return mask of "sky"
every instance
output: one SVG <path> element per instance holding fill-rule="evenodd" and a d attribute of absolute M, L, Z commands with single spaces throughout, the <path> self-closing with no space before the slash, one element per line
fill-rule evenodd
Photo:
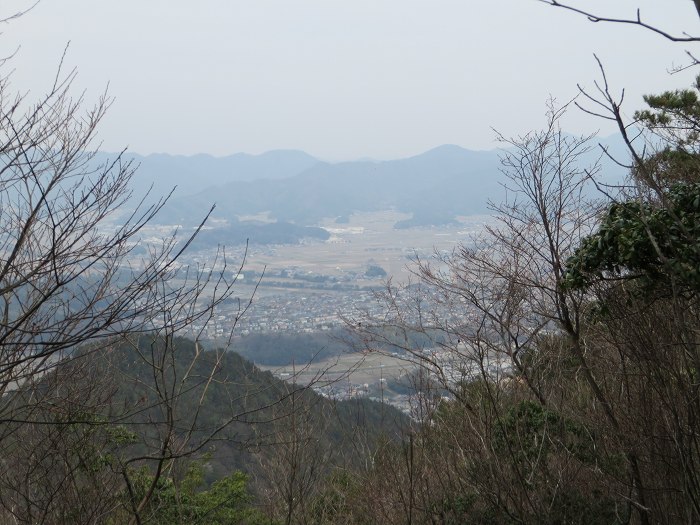
<path fill-rule="evenodd" d="M 642 95 L 689 86 L 698 69 L 670 75 L 669 68 L 686 63 L 687 45 L 670 43 L 640 28 L 589 22 L 584 18 L 535 0 L 170 0 L 43 0 L 23 16 L 0 26 L 0 45 L 5 56 L 15 53 L 3 74 L 12 70 L 12 89 L 36 98 L 49 88 L 66 45 L 70 42 L 64 64 L 79 71 L 73 88 L 94 102 L 106 88 L 114 101 L 98 132 L 104 150 L 115 151 L 128 147 L 133 153 L 208 154 L 222 156 L 240 152 L 256 154 L 275 149 L 300 149 L 325 160 L 388 159 L 414 155 L 443 144 L 455 144 L 471 149 L 496 148 L 494 129 L 512 137 L 543 126 L 547 98 L 566 103 L 578 93 L 577 83 L 590 89 L 600 77 L 593 53 L 603 61 L 612 87 L 619 92 L 624 88 L 628 115 L 643 105 Z M 638 7 L 644 19 L 674 33 L 700 34 L 700 21 L 691 0 L 577 1 L 572 4 L 615 16 L 634 16 Z M 612 134 L 612 125 L 572 109 L 563 123 L 568 132 Z M 33 3 L 28 0 L 2 0 L 0 16 L 7 16 Z"/>

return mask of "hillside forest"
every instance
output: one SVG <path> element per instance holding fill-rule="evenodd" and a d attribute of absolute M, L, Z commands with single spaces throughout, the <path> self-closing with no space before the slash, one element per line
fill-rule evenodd
<path fill-rule="evenodd" d="M 179 265 L 182 253 L 216 236 L 206 229 L 207 208 L 190 234 L 175 233 L 144 249 L 140 233 L 168 203 L 167 198 L 133 205 L 130 187 L 137 166 L 125 155 L 109 157 L 95 152 L 95 133 L 111 102 L 101 97 L 93 107 L 71 96 L 76 72 L 59 69 L 53 88 L 37 101 L 12 91 L 10 59 L 0 62 L 0 488 L 0 524 L 243 524 L 700 523 L 700 77 L 689 88 L 648 95 L 629 120 L 602 67 L 595 88 L 567 104 L 547 103 L 545 128 L 515 137 L 497 135 L 503 146 L 500 162 L 507 197 L 487 204 L 495 220 L 471 243 L 414 262 L 412 283 L 386 282 L 376 297 L 381 313 L 347 312 L 346 327 L 328 348 L 319 336 L 250 337 L 237 348 L 236 327 L 254 300 L 236 297 L 236 277 L 247 261 L 230 261 L 220 245 L 212 261 L 200 267 Z M 347 352 L 398 354 L 417 367 L 410 380 L 415 406 L 410 416 L 372 399 L 331 400 L 313 391 L 324 379 L 322 373 L 308 384 L 279 380 L 247 360 L 259 354 L 270 365 L 337 356 L 343 343 Z M 627 153 L 612 160 L 628 172 L 624 183 L 611 186 L 604 170 L 613 154 L 591 137 L 564 133 L 566 113 L 582 109 L 615 123 Z M 217 307 L 236 302 L 239 314 L 216 344 L 203 340 L 204 327 L 216 320 Z M 594 21 L 630 24 L 660 32 L 640 20 L 614 20 L 575 10 Z M 268 235 L 297 237 L 305 227 L 288 224 Z M 131 212 L 117 225 L 107 219 L 126 208 Z M 315 165 L 302 157 L 302 168 Z"/>

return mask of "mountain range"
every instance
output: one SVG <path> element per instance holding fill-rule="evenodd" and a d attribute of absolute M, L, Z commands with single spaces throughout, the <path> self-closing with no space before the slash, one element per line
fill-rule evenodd
<path fill-rule="evenodd" d="M 443 145 L 419 155 L 403 159 L 383 161 L 364 160 L 335 163 L 321 161 L 301 151 L 279 150 L 257 155 L 239 154 L 218 158 L 207 155 L 179 156 L 156 154 L 143 157 L 136 155 L 130 156 L 139 166 L 131 182 L 136 195 L 141 195 L 150 187 L 154 195 L 166 194 L 176 185 L 174 193 L 156 218 L 156 223 L 191 226 L 199 223 L 211 206 L 216 205 L 212 218 L 225 220 L 235 225 L 240 217 L 265 213 L 280 224 L 293 223 L 299 226 L 311 226 L 326 218 L 333 218 L 344 223 L 353 212 L 367 212 L 391 209 L 410 214 L 411 218 L 395 225 L 399 227 L 437 226 L 453 222 L 456 216 L 488 213 L 488 201 L 498 201 L 503 198 L 505 177 L 501 171 L 500 150 L 472 151 L 453 145 Z M 604 156 L 603 160 L 605 181 L 620 181 L 626 171 Z M 622 151 L 615 139 L 606 139 L 603 143 L 614 152 Z M 599 156 L 599 151 L 589 154 L 587 161 Z"/>

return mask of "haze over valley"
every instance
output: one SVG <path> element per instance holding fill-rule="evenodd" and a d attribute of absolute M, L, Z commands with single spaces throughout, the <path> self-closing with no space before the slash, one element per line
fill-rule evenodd
<path fill-rule="evenodd" d="M 486 227 L 499 225 L 490 214 L 489 203 L 507 199 L 507 182 L 501 170 L 501 150 L 474 152 L 449 144 L 409 158 L 390 161 L 323 162 L 299 151 L 274 151 L 255 156 L 242 154 L 221 158 L 199 155 L 191 157 L 163 155 L 133 156 L 140 166 L 134 177 L 134 187 L 142 191 L 150 187 L 156 195 L 177 186 L 167 204 L 143 231 L 156 244 L 177 228 L 185 234 L 200 224 L 204 211 L 216 205 L 208 221 L 180 259 L 181 266 L 202 267 L 224 250 L 235 285 L 237 299 L 221 306 L 216 322 L 206 327 L 204 334 L 213 341 L 224 341 L 235 324 L 232 349 L 283 377 L 293 377 L 288 368 L 292 363 L 318 371 L 333 365 L 339 355 L 358 350 L 335 340 L 356 312 L 382 312 L 376 293 L 384 289 L 387 280 L 398 286 L 415 280 L 417 260 L 432 261 L 478 239 Z M 394 368 L 368 367 L 373 373 L 337 387 L 335 396 L 377 394 L 383 379 L 397 380 L 415 369 L 409 362 L 397 362 Z M 603 157 L 604 175 L 596 174 L 600 183 L 609 184 L 621 180 L 625 171 Z M 594 145 L 581 162 L 594 162 L 601 157 L 601 146 L 618 153 L 620 142 L 610 138 Z M 384 398 L 410 413 L 410 400 L 408 395 L 395 396 L 386 391 Z M 343 360 L 350 369 L 362 358 L 357 354 Z M 290 344 L 288 336 L 302 333 L 302 343 Z M 257 352 L 245 339 L 256 335 Z M 260 338 L 269 337 L 271 343 L 259 344 Z M 243 317 L 240 310 L 252 297 Z M 205 327 L 193 326 L 195 332 Z"/>
<path fill-rule="evenodd" d="M 700 524 L 700 1 L 604 0 L 365 0 L 165 1 L 2 0 L 0 9 L 0 525 L 223 525 Z"/>

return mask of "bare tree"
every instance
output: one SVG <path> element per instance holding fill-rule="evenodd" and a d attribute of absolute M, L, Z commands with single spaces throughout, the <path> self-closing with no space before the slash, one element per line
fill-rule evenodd
<path fill-rule="evenodd" d="M 602 203 L 590 199 L 597 167 L 583 167 L 595 150 L 586 137 L 579 139 L 562 134 L 557 124 L 564 111 L 551 108 L 546 130 L 509 140 L 502 159 L 509 198 L 493 207 L 496 221 L 481 237 L 447 255 L 438 253 L 433 260 L 417 260 L 416 282 L 402 288 L 390 284 L 381 296 L 386 308 L 381 317 L 355 319 L 352 324 L 363 336 L 368 350 L 397 352 L 426 371 L 452 399 L 427 412 L 411 458 L 425 457 L 419 477 L 431 479 L 430 486 L 445 487 L 447 502 L 454 493 L 471 495 L 460 519 L 570 521 L 577 505 L 605 521 L 658 523 L 698 520 L 698 386 L 695 378 L 698 365 L 698 217 L 698 88 L 646 97 L 651 109 L 637 113 L 633 122 L 624 121 L 620 99 L 613 96 L 604 76 L 596 93 L 583 92 L 575 104 L 617 123 L 630 154 L 630 182 L 614 191 L 608 187 Z M 455 506 L 438 503 L 416 487 L 411 494 L 405 490 L 415 473 L 385 467 L 386 474 L 401 479 L 384 486 L 387 495 L 396 485 L 392 499 L 375 502 L 380 509 L 401 503 L 416 520 L 428 520 L 432 512 L 455 513 Z M 599 504 L 586 499 L 592 490 L 607 496 Z"/>
<path fill-rule="evenodd" d="M 208 217 L 205 209 L 200 227 L 182 236 L 175 232 L 156 242 L 145 243 L 145 228 L 168 198 L 133 197 L 128 185 L 137 167 L 122 154 L 105 161 L 95 153 L 97 129 L 112 102 L 105 93 L 90 107 L 81 95 L 73 99 L 75 70 L 66 72 L 61 64 L 49 91 L 37 101 L 13 92 L 7 70 L 0 73 L 0 452 L 3 472 L 0 476 L 0 514 L 3 520 L 27 523 L 100 523 L 119 507 L 134 524 L 149 521 L 149 502 L 158 484 L 178 470 L 178 460 L 201 453 L 233 423 L 246 422 L 265 407 L 220 374 L 226 350 L 205 350 L 201 344 L 219 304 L 233 298 L 233 284 L 246 259 L 232 267 L 223 249 L 204 267 L 182 264 L 182 254 Z M 201 409 L 213 389 L 222 385 L 231 406 L 230 415 L 214 423 L 203 423 Z M 134 474 L 144 466 L 151 476 L 144 492 L 133 491 Z M 250 305 L 250 299 L 242 301 L 228 328 L 229 342 L 238 321 Z M 134 444 L 133 424 L 149 425 L 144 442 Z M 132 381 L 134 397 L 126 398 L 117 385 Z M 188 336 L 195 342 L 184 344 L 179 336 Z M 137 368 L 147 375 L 129 376 Z"/>
<path fill-rule="evenodd" d="M 270 514 L 283 523 L 290 525 L 296 523 L 303 524 L 315 522 L 311 506 L 313 498 L 317 493 L 331 463 L 331 456 L 335 454 L 325 442 L 325 437 L 329 420 L 333 415 L 329 413 L 330 405 L 303 392 L 295 391 L 293 386 L 287 401 L 275 407 L 275 422 L 272 431 L 267 439 L 263 438 L 263 452 L 260 457 L 265 479 L 262 484 L 265 488 L 267 504 L 270 509 Z"/>
<path fill-rule="evenodd" d="M 509 147 L 502 158 L 509 196 L 505 203 L 494 205 L 496 224 L 486 227 L 486 234 L 449 255 L 436 254 L 436 260 L 418 260 L 417 283 L 402 289 L 390 285 L 382 297 L 387 309 L 381 318 L 363 318 L 354 322 L 372 351 L 400 350 L 407 359 L 426 370 L 454 400 L 428 414 L 414 458 L 427 455 L 424 474 L 451 493 L 494 494 L 490 504 L 483 501 L 469 512 L 472 519 L 490 505 L 490 512 L 527 522 L 533 519 L 558 520 L 572 500 L 589 507 L 582 495 L 595 486 L 613 499 L 596 510 L 606 516 L 617 507 L 621 516 L 647 524 L 662 519 L 694 519 L 697 481 L 692 472 L 697 460 L 691 430 L 697 410 L 691 377 L 697 352 L 694 296 L 678 292 L 671 303 L 664 299 L 651 303 L 612 274 L 595 289 L 570 286 L 571 265 L 583 242 L 597 243 L 599 219 L 606 207 L 588 199 L 597 167 L 581 167 L 593 150 L 587 137 L 580 139 L 564 135 L 557 126 L 563 111 L 552 107 L 545 130 L 505 142 Z M 424 495 L 412 493 L 410 506 L 420 515 L 431 507 L 416 505 Z M 440 461 L 446 456 L 459 463 L 451 466 Z M 416 332 L 424 336 L 423 345 L 416 345 Z M 639 157 L 638 171 L 647 166 Z M 395 495 L 405 502 L 409 495 Z"/>
<path fill-rule="evenodd" d="M 378 335 L 388 348 L 401 347 L 409 358 L 430 369 L 441 382 L 441 386 L 458 395 L 461 381 L 489 374 L 487 370 L 505 359 L 520 371 L 526 370 L 523 360 L 527 349 L 541 334 L 560 322 L 577 331 L 580 305 L 577 297 L 564 293 L 562 286 L 567 258 L 595 223 L 595 206 L 585 200 L 588 185 L 598 169 L 596 164 L 587 169 L 579 166 L 593 150 L 589 137 L 575 138 L 565 135 L 558 126 L 565 109 L 550 106 L 546 130 L 515 139 L 499 138 L 508 148 L 502 158 L 504 172 L 507 176 L 508 202 L 492 205 L 497 222 L 486 226 L 486 234 L 460 247 L 451 254 L 435 254 L 436 262 L 418 259 L 415 274 L 418 282 L 401 289 L 390 286 L 381 298 L 388 306 L 388 312 L 379 324 L 366 319 L 353 323 L 369 336 L 368 342 L 375 344 Z M 422 347 L 414 347 L 411 332 L 427 335 Z M 537 396 L 537 385 L 533 383 L 531 389 Z"/>

